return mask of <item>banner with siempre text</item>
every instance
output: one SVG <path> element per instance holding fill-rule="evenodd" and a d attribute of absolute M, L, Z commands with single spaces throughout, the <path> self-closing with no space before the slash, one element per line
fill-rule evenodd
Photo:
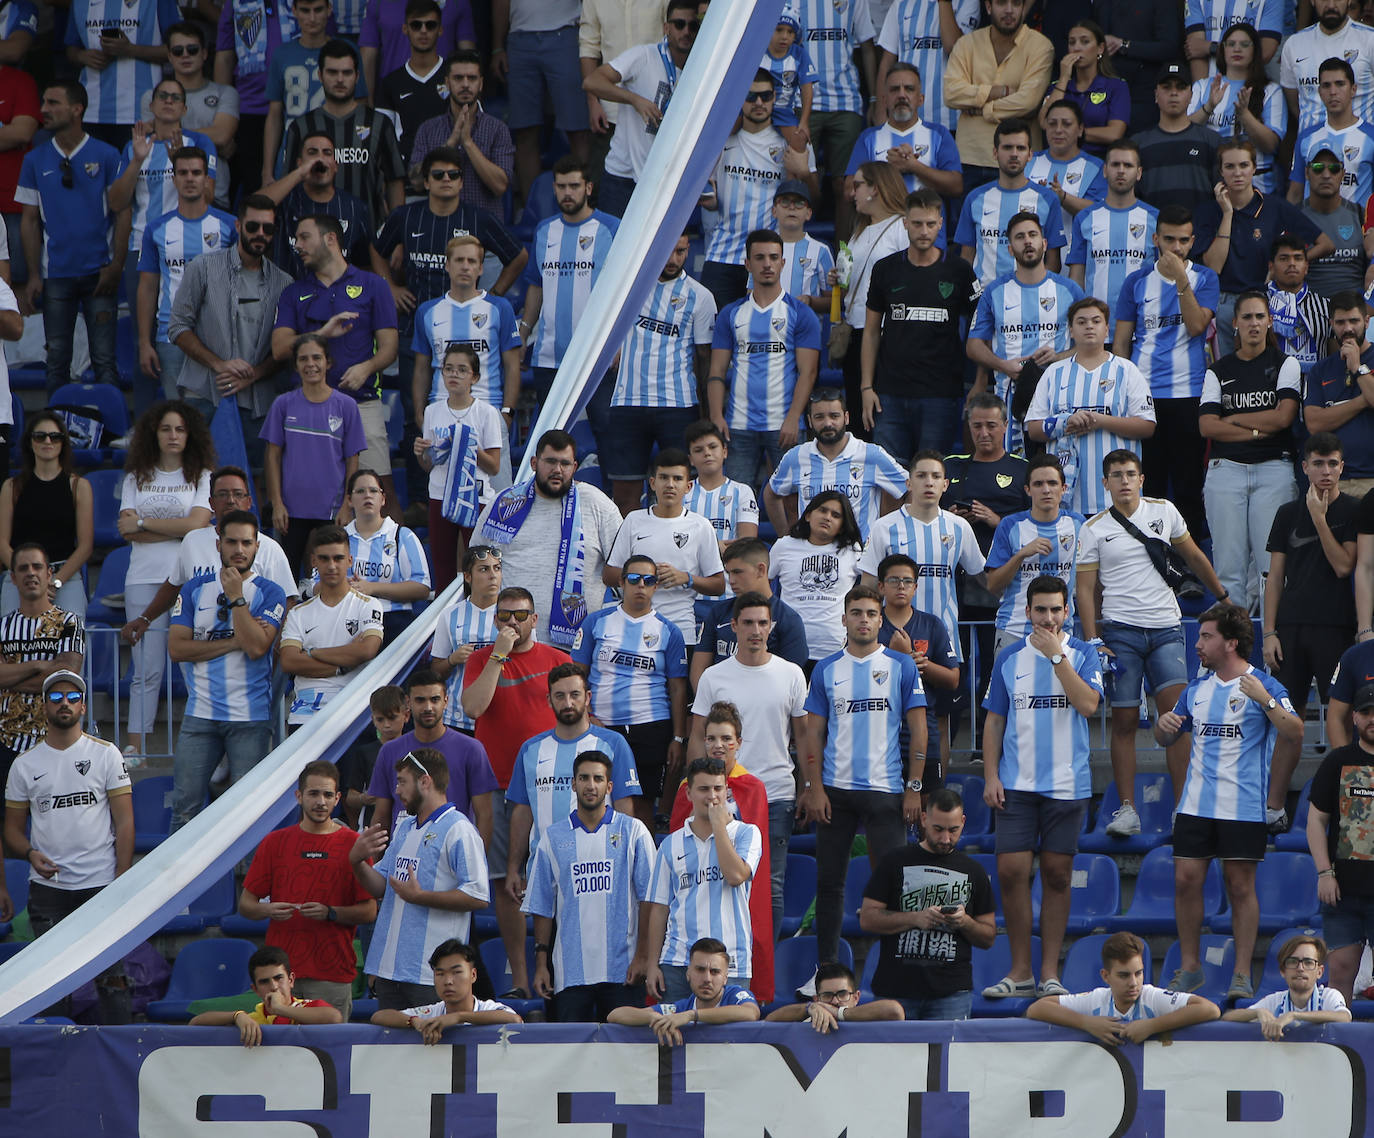
<path fill-rule="evenodd" d="M 1255 1138 L 1357 1138 L 1374 1132 L 1366 1098 L 1366 1070 L 1374 1058 L 1374 1025 L 1294 1026 L 1283 1044 L 1264 1042 L 1255 1025 L 1207 1025 L 1144 1046 L 1108 1047 L 1077 1033 L 1025 1021 L 848 1025 L 825 1037 L 805 1025 L 754 1024 L 685 1030 L 686 1047 L 660 1049 L 648 1029 L 549 1025 L 451 1029 L 440 1046 L 424 1047 L 416 1033 L 360 1026 L 267 1028 L 268 1044 L 249 1051 L 238 1045 L 236 1030 L 153 1026 L 78 1029 L 37 1026 L 0 1028 L 0 1135 L 111 1135 L 117 1138 L 426 1138 L 559 1138 L 1028 1138 L 1069 1135 L 1075 1138 Z"/>

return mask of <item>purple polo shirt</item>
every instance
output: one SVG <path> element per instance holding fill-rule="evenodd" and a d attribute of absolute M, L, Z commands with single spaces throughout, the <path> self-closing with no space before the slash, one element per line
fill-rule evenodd
<path fill-rule="evenodd" d="M 484 746 L 475 739 L 452 728 L 446 728 L 442 737 L 434 743 L 420 743 L 413 730 L 381 746 L 366 794 L 379 800 L 390 798 L 393 804 L 392 826 L 405 808 L 396 795 L 396 765 L 409 751 L 425 747 L 436 749 L 445 756 L 449 772 L 447 800 L 474 820 L 470 802 L 474 796 L 491 792 L 499 787 Z"/>
<path fill-rule="evenodd" d="M 375 353 L 375 330 L 397 328 L 397 314 L 394 299 L 388 286 L 379 276 L 350 264 L 333 285 L 325 286 L 313 272 L 288 286 L 280 296 L 275 327 L 289 329 L 299 334 L 316 331 L 323 327 L 335 313 L 346 311 L 358 312 L 358 318 L 347 333 L 330 341 L 329 353 L 332 360 L 328 373 L 330 387 L 338 388 L 340 376 L 351 366 L 371 358 Z M 360 402 L 379 399 L 381 376 L 375 375 L 355 392 L 342 391 Z"/>
<path fill-rule="evenodd" d="M 338 391 L 331 391 L 329 399 L 319 404 L 309 401 L 299 387 L 276 398 L 269 409 L 260 435 L 263 441 L 282 448 L 282 490 L 289 516 L 314 519 L 334 518 L 343 501 L 347 458 L 365 451 L 367 444 L 357 404 Z"/>

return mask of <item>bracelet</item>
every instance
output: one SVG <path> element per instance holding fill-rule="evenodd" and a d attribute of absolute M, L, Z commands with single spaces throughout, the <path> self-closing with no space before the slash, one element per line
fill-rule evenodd
<path fill-rule="evenodd" d="M 686 581 L 684 587 L 688 589 L 693 589 L 693 578 L 692 573 L 688 572 Z"/>
<path fill-rule="evenodd" d="M 699 1013 L 699 1009 L 695 1007 L 693 1009 L 693 1024 L 700 1024 Z"/>
<path fill-rule="evenodd" d="M 1357 637 L 1366 633 L 1374 633 L 1374 628 L 1364 628 L 1357 630 Z"/>
<path fill-rule="evenodd" d="M 242 1009 L 236 1009 L 231 1017 L 232 1022 L 236 1023 L 237 1017 L 240 1014 L 248 1015 L 249 1013 Z"/>
<path fill-rule="evenodd" d="M 1264 638 L 1275 637 L 1278 635 L 1276 630 L 1270 630 L 1263 633 Z"/>
<path fill-rule="evenodd" d="M 413 1029 L 415 1021 L 417 1017 L 413 1015 L 407 1017 L 407 1026 Z"/>
<path fill-rule="evenodd" d="M 1333 868 L 1329 868 L 1318 872 L 1317 876 L 1320 877 L 1330 876 L 1334 877 L 1336 872 Z"/>
<path fill-rule="evenodd" d="M 845 1019 L 846 1006 L 840 1005 L 835 1009 L 835 1013 L 837 1020 L 842 1021 Z"/>
<path fill-rule="evenodd" d="M 142 620 L 146 625 L 151 626 L 151 620 L 144 614 L 140 614 L 135 620 Z"/>
<path fill-rule="evenodd" d="M 493 652 L 490 657 L 490 661 L 502 665 L 508 662 L 510 658 L 509 655 L 501 655 Z"/>

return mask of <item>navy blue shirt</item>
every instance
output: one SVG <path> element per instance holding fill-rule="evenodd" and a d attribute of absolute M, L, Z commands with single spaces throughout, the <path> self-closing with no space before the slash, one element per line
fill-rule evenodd
<path fill-rule="evenodd" d="M 1222 291 L 1237 292 L 1263 286 L 1267 276 L 1270 248 L 1275 238 L 1284 233 L 1290 234 L 1310 245 L 1320 237 L 1320 230 L 1301 210 L 1277 194 L 1265 195 L 1256 190 L 1248 205 L 1233 212 L 1229 255 L 1218 277 Z M 1221 222 L 1221 209 L 1214 200 L 1200 202 L 1194 213 L 1195 238 L 1191 256 L 1199 264 L 1217 235 Z"/>
<path fill-rule="evenodd" d="M 1340 353 L 1336 352 L 1315 364 L 1306 379 L 1305 407 L 1330 407 L 1357 397 L 1360 393 L 1359 386 L 1350 374 Z M 1343 477 L 1348 479 L 1374 477 L 1374 410 L 1365 408 L 1333 432 L 1341 439 L 1345 463 Z M 1374 347 L 1366 346 L 1360 356 L 1363 363 L 1374 369 Z"/>
<path fill-rule="evenodd" d="M 303 218 L 315 215 L 325 215 L 338 219 L 343 229 L 343 254 L 350 263 L 360 268 L 370 270 L 370 248 L 374 232 L 368 207 L 362 200 L 344 190 L 335 189 L 334 196 L 326 203 L 315 202 L 307 196 L 302 186 L 296 185 L 278 208 L 278 228 L 273 258 L 294 280 L 302 280 L 308 271 L 293 247 L 297 225 Z"/>
<path fill-rule="evenodd" d="M 769 600 L 773 623 L 766 646 L 768 651 L 805 669 L 809 661 L 809 656 L 804 623 L 798 613 L 773 594 Z M 703 619 L 694 653 L 704 653 L 710 656 L 709 664 L 714 664 L 736 654 L 737 640 L 731 622 L 734 597 L 726 597 L 710 604 Z"/>
<path fill-rule="evenodd" d="M 1332 677 L 1329 692 L 1329 699 L 1339 701 L 1348 705 L 1353 705 L 1356 693 L 1367 683 L 1374 683 L 1374 640 L 1353 645 L 1344 652 Z"/>
<path fill-rule="evenodd" d="M 44 278 L 70 278 L 95 274 L 111 262 L 112 216 L 108 208 L 107 188 L 119 177 L 120 153 L 107 144 L 87 135 L 69 157 L 61 152 L 53 138 L 24 155 L 14 199 L 20 204 L 37 206 L 44 229 L 43 264 L 41 274 Z M 55 232 L 60 240 L 52 241 Z"/>
<path fill-rule="evenodd" d="M 349 331 L 330 341 L 331 364 L 328 373 L 328 384 L 337 390 L 341 375 L 350 367 L 375 355 L 374 336 L 377 329 L 395 329 L 397 325 L 395 303 L 389 287 L 380 277 L 350 265 L 332 285 L 325 286 L 314 273 L 284 289 L 279 300 L 275 327 L 291 329 L 299 334 L 318 331 L 338 312 L 352 311 L 360 314 Z M 379 398 L 380 386 L 379 377 L 375 375 L 355 391 L 343 391 L 361 402 Z"/>
<path fill-rule="evenodd" d="M 926 612 L 913 608 L 910 616 L 902 629 L 910 638 L 914 650 L 921 650 L 930 661 L 938 666 L 958 669 L 962 666 L 951 645 L 947 630 L 940 619 Z M 933 709 L 937 692 L 951 698 L 957 693 L 948 689 L 927 689 L 928 708 L 926 721 L 928 734 L 926 752 L 933 762 L 938 762 L 940 751 L 939 716 Z M 879 644 L 888 647 L 897 628 L 889 619 L 884 611 L 884 618 L 878 634 Z M 899 743 L 903 756 L 907 754 L 909 730 L 904 719 L 899 732 Z"/>

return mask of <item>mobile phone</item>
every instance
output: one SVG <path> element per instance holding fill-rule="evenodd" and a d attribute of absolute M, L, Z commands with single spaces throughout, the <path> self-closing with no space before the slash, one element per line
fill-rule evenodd
<path fill-rule="evenodd" d="M 941 906 L 939 910 L 942 915 L 953 915 L 958 912 L 959 906 L 948 905 L 946 906 Z"/>
<path fill-rule="evenodd" d="M 110 38 L 117 38 L 122 34 L 118 25 L 107 25 L 101 28 L 100 35 L 101 39 Z"/>

